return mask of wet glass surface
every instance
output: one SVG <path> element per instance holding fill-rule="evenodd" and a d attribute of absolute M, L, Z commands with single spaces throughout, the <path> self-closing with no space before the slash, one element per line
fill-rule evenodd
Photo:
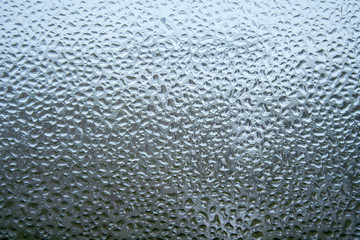
<path fill-rule="evenodd" d="M 359 73 L 360 9 L 357 1 L 78 1 L 1 1 L 0 13 L 0 239 L 285 239 L 360 239 L 360 164 L 359 160 L 360 92 Z"/>

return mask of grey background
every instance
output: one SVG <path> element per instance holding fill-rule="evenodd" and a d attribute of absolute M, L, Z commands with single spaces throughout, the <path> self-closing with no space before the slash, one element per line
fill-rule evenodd
<path fill-rule="evenodd" d="M 215 239 L 296 238 L 323 239 L 360 239 L 360 202 L 359 123 L 360 118 L 359 47 L 359 3 L 354 1 L 103 1 L 3 1 L 0 10 L 0 239 Z"/>

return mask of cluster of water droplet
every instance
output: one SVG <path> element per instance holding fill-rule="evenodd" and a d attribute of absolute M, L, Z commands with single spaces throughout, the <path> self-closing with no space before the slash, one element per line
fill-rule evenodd
<path fill-rule="evenodd" d="M 360 238 L 360 176 L 359 147 L 360 109 L 359 4 L 355 1 L 221 1 L 101 1 L 4 1 L 0 7 L 0 165 L 0 239 L 7 239 L 165 239 L 267 239 L 300 238 L 319 239 Z"/>

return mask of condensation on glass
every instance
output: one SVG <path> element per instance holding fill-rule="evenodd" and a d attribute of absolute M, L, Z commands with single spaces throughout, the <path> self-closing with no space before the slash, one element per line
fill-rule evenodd
<path fill-rule="evenodd" d="M 360 12 L 359 2 L 354 0 L 326 1 L 177 1 L 49 1 L 45 0 L 11 1 L 3 0 L 0 8 L 0 239 L 285 239 L 353 239 L 360 238 L 360 94 L 359 72 Z"/>

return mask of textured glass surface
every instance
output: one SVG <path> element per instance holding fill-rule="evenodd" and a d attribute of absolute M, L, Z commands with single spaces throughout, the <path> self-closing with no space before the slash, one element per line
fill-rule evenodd
<path fill-rule="evenodd" d="M 170 1 L 3 1 L 0 7 L 0 239 L 257 239 L 282 239 L 292 237 L 296 239 L 360 239 L 360 234 L 360 94 L 359 72 L 360 12 L 359 2 L 355 0 L 325 1 Z"/>

